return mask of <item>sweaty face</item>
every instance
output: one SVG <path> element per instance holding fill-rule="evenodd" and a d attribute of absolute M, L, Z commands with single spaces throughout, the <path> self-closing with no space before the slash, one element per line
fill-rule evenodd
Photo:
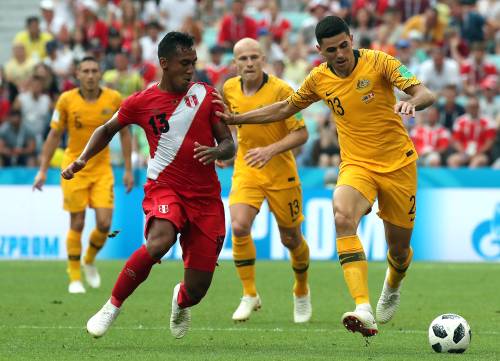
<path fill-rule="evenodd" d="M 331 37 L 322 39 L 321 44 L 317 47 L 320 52 L 325 58 L 329 66 L 333 67 L 336 72 L 345 75 L 350 73 L 354 65 L 354 56 L 352 46 L 352 36 L 348 35 L 345 32 Z"/>
<path fill-rule="evenodd" d="M 99 82 L 101 78 L 101 74 L 100 72 L 99 65 L 94 61 L 83 61 L 79 66 L 77 72 L 77 77 L 80 82 L 81 87 L 86 90 L 92 91 L 99 87 Z"/>
<path fill-rule="evenodd" d="M 192 80 L 195 70 L 197 59 L 197 55 L 195 50 L 191 48 L 178 48 L 175 55 L 173 55 L 168 59 L 164 58 L 160 58 L 160 63 L 163 69 L 166 79 L 170 84 L 174 92 L 185 92 L 188 88 L 189 84 Z"/>
<path fill-rule="evenodd" d="M 243 49 L 239 49 L 235 54 L 235 63 L 236 61 L 238 75 L 242 77 L 243 81 L 254 81 L 261 76 L 264 63 L 265 60 L 263 54 L 257 46 L 249 46 Z"/>

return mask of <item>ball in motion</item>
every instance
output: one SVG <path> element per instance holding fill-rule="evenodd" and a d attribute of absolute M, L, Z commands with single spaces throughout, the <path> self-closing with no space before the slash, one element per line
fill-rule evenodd
<path fill-rule="evenodd" d="M 469 346 L 471 339 L 471 333 L 470 326 L 464 318 L 455 314 L 443 314 L 433 320 L 429 328 L 429 341 L 432 348 L 435 352 L 442 353 L 463 353 Z"/>

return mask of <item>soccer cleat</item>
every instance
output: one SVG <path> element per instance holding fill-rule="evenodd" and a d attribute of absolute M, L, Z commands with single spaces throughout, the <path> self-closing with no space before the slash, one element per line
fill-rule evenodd
<path fill-rule="evenodd" d="M 258 311 L 261 307 L 261 302 L 260 297 L 258 294 L 255 296 L 243 296 L 240 303 L 238 307 L 232 316 L 232 319 L 237 322 L 243 322 L 249 319 L 252 311 Z"/>
<path fill-rule="evenodd" d="M 120 308 L 115 306 L 108 300 L 104 306 L 93 316 L 88 320 L 87 325 L 87 332 L 91 335 L 96 338 L 103 336 L 120 313 Z"/>
<path fill-rule="evenodd" d="M 86 291 L 81 281 L 79 280 L 75 280 L 77 281 L 71 281 L 68 287 L 68 292 L 72 294 L 78 294 L 85 293 Z"/>
<path fill-rule="evenodd" d="M 378 323 L 384 324 L 390 321 L 393 317 L 399 306 L 400 302 L 400 293 L 401 283 L 397 288 L 393 288 L 389 287 L 387 280 L 388 278 L 389 270 L 387 270 L 381 295 L 378 301 L 376 309 L 376 319 Z"/>
<path fill-rule="evenodd" d="M 99 288 L 101 284 L 101 279 L 97 269 L 95 265 L 91 264 L 87 264 L 83 263 L 82 266 L 86 281 L 92 289 L 93 288 Z"/>
<path fill-rule="evenodd" d="M 181 284 L 179 282 L 174 288 L 172 300 L 172 306 L 170 320 L 170 326 L 171 334 L 176 338 L 183 338 L 189 329 L 191 320 L 191 313 L 190 308 L 180 308 L 177 302 L 178 295 Z"/>
<path fill-rule="evenodd" d="M 302 296 L 296 296 L 294 293 L 294 323 L 304 323 L 309 321 L 312 315 L 312 309 L 310 289 L 306 295 Z"/>
<path fill-rule="evenodd" d="M 373 315 L 371 311 L 371 307 L 361 307 L 357 306 L 355 311 L 349 312 L 344 313 L 341 320 L 346 329 L 354 333 L 357 332 L 361 333 L 364 337 L 368 337 L 375 336 L 378 332 L 378 328 Z"/>

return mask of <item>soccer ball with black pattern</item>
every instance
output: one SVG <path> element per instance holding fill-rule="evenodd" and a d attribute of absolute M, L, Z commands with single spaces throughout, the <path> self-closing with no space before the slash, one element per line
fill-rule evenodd
<path fill-rule="evenodd" d="M 434 351 L 440 353 L 463 353 L 469 346 L 471 339 L 471 332 L 470 327 L 464 318 L 455 314 L 443 314 L 433 320 L 429 328 L 429 342 Z"/>

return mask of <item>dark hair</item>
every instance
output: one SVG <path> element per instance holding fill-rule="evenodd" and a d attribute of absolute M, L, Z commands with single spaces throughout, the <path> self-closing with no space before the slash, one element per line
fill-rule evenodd
<path fill-rule="evenodd" d="M 350 35 L 350 31 L 348 26 L 346 22 L 341 18 L 337 16 L 327 16 L 319 21 L 315 29 L 315 33 L 318 44 L 321 44 L 321 39 L 332 37 L 337 35 L 343 33 Z"/>
<path fill-rule="evenodd" d="M 97 59 L 95 57 L 91 56 L 84 56 L 77 64 L 78 68 L 80 65 L 80 64 L 86 61 L 91 61 L 97 63 L 99 66 L 99 63 Z"/>
<path fill-rule="evenodd" d="M 174 31 L 173 31 L 166 34 L 160 42 L 158 48 L 158 57 L 169 58 L 176 53 L 178 48 L 182 48 L 189 49 L 194 46 L 194 39 L 190 34 Z"/>
<path fill-rule="evenodd" d="M 31 16 L 27 18 L 26 19 L 26 25 L 28 26 L 32 24 L 30 23 L 37 22 L 39 23 L 39 18 L 35 16 Z"/>

